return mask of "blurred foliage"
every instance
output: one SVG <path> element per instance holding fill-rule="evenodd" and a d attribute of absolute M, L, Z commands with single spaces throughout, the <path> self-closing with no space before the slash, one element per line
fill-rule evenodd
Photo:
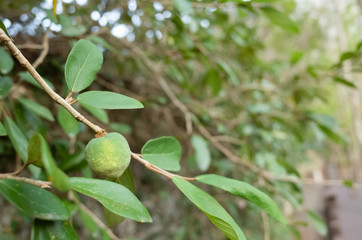
<path fill-rule="evenodd" d="M 127 111 L 93 110 L 84 102 L 84 115 L 106 127 L 107 131 L 114 130 L 126 135 L 132 150 L 139 153 L 146 140 L 165 135 L 173 135 L 182 142 L 183 152 L 181 174 L 190 176 L 210 172 L 248 182 L 258 187 L 276 201 L 282 208 L 291 205 L 297 210 L 302 204 L 301 188 L 299 184 L 274 180 L 246 167 L 252 165 L 279 176 L 300 177 L 297 166 L 308 160 L 307 151 L 318 151 L 327 145 L 330 140 L 344 146 L 350 141 L 340 130 L 331 110 L 333 103 L 330 96 L 336 86 L 355 87 L 354 82 L 340 74 L 346 61 L 352 61 L 354 71 L 361 71 L 361 42 L 349 52 L 324 54 L 328 50 L 324 46 L 325 32 L 321 24 L 293 0 L 215 1 L 193 1 L 181 0 L 152 2 L 143 0 L 117 1 L 112 0 L 58 1 L 55 17 L 52 11 L 52 1 L 0 1 L 0 17 L 15 42 L 32 63 L 36 60 L 40 52 L 45 31 L 49 27 L 49 53 L 37 69 L 63 97 L 67 96 L 64 74 L 64 65 L 71 48 L 77 39 L 89 39 L 103 51 L 104 63 L 90 90 L 106 90 L 121 93 L 141 101 L 146 109 Z M 71 176 L 92 176 L 84 158 L 84 146 L 92 136 L 85 127 L 74 120 L 63 108 L 59 108 L 38 88 L 34 86 L 19 64 L 13 62 L 7 51 L 0 47 L 0 155 L 2 172 L 11 172 L 19 161 L 8 140 L 17 137 L 28 139 L 37 131 L 47 139 L 57 165 Z M 221 232 L 213 227 L 210 222 L 189 204 L 172 185 L 134 162 L 131 166 L 135 181 L 136 191 L 154 218 L 153 226 L 125 221 L 117 227 L 124 237 L 137 237 L 141 239 L 222 239 Z M 263 226 L 259 209 L 243 200 L 236 201 L 220 191 L 205 187 L 230 213 L 243 230 L 248 239 L 264 239 Z M 290 213 L 286 227 L 270 219 L 272 240 L 282 234 L 298 239 L 297 222 Z M 187 117 L 175 104 L 160 83 L 159 78 L 165 79 L 168 87 L 190 112 L 193 129 L 192 133 L 186 131 Z M 100 239 L 102 234 L 94 230 L 94 224 L 83 219 L 83 223 L 75 223 L 75 228 L 89 239 Z M 216 146 L 215 142 L 237 156 L 237 160 L 228 159 Z M 18 126 L 18 133 L 4 132 L 7 122 Z M 83 224 L 94 234 L 83 233 Z M 15 122 L 6 121 L 4 116 L 11 117 Z M 212 135 L 205 135 L 200 129 L 205 129 Z M 2 232 L 12 232 L 3 227 Z M 45 106 L 45 111 L 38 104 Z"/>

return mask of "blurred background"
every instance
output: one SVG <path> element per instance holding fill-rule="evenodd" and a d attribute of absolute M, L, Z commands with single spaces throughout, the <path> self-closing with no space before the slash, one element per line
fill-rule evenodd
<path fill-rule="evenodd" d="M 86 38 L 97 44 L 104 54 L 104 63 L 91 89 L 113 91 L 138 99 L 146 106 L 142 110 L 96 111 L 75 105 L 87 117 L 105 127 L 107 131 L 116 131 L 124 134 L 134 152 L 138 152 L 147 140 L 165 135 L 176 136 L 183 145 L 182 175 L 195 176 L 204 173 L 214 173 L 249 182 L 276 200 L 289 223 L 286 227 L 269 218 L 254 205 L 211 188 L 203 188 L 213 195 L 227 209 L 244 231 L 248 239 L 334 239 L 357 239 L 362 233 L 362 201 L 360 180 L 361 176 L 362 132 L 361 83 L 362 59 L 361 12 L 362 4 L 360 0 L 331 1 L 325 0 L 255 0 L 251 1 L 233 0 L 209 1 L 168 0 L 155 1 L 137 0 L 61 0 L 55 1 L 1 0 L 0 5 L 0 18 L 17 45 L 42 76 L 48 80 L 63 97 L 67 95 L 64 77 L 64 65 L 72 45 L 79 39 Z M 137 195 L 149 210 L 153 218 L 153 224 L 142 224 L 127 220 L 112 229 L 122 238 L 149 239 L 224 239 L 223 234 L 168 181 L 148 170 L 135 161 L 130 165 L 134 176 Z M 20 65 L 7 56 L 7 52 L 0 48 L 0 81 L 10 77 L 13 83 L 9 97 L 0 98 L 2 109 L 10 109 L 22 131 L 29 137 L 36 131 L 46 134 L 59 166 L 70 175 L 91 175 L 84 158 L 84 146 L 93 135 L 79 123 L 72 129 L 56 122 L 46 121 L 24 107 L 17 99 L 24 96 L 45 105 L 56 115 L 58 108 L 41 89 L 34 86 L 31 78 Z M 28 239 L 32 219 L 24 216 L 0 197 L 1 239 Z M 0 137 L 0 172 L 9 172 L 21 164 L 7 137 Z M 100 233 L 79 216 L 72 223 L 82 239 L 102 239 Z M 102 216 L 101 206 L 89 199 L 88 203 L 98 216 Z"/>

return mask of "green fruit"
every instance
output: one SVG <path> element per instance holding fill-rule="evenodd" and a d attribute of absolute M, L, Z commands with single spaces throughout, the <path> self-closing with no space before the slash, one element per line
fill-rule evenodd
<path fill-rule="evenodd" d="M 131 152 L 127 141 L 121 134 L 117 133 L 110 133 L 103 137 L 92 139 L 87 145 L 85 150 L 88 163 L 90 167 L 95 173 L 111 178 L 115 178 L 120 177 L 129 165 L 131 158 Z"/>

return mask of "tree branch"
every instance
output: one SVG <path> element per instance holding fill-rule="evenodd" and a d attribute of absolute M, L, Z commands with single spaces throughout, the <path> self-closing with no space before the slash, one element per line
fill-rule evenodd
<path fill-rule="evenodd" d="M 41 53 L 38 58 L 37 58 L 33 64 L 33 66 L 35 69 L 43 62 L 45 58 L 48 53 L 49 49 L 49 40 L 48 36 L 49 32 L 49 28 L 48 27 L 44 34 L 43 39 L 42 49 L 43 49 Z"/>
<path fill-rule="evenodd" d="M 2 40 L 14 57 L 18 60 L 21 65 L 27 69 L 27 70 L 34 78 L 49 96 L 57 103 L 64 107 L 67 111 L 71 113 L 76 120 L 83 123 L 95 131 L 99 135 L 105 134 L 105 130 L 95 124 L 91 122 L 82 115 L 75 109 L 64 99 L 49 87 L 49 86 L 25 57 L 24 56 L 12 41 L 1 28 L 0 30 L 0 40 Z"/>
<path fill-rule="evenodd" d="M 51 182 L 46 181 L 36 180 L 24 177 L 14 176 L 11 174 L 6 173 L 4 174 L 0 174 L 0 179 L 11 179 L 19 181 L 24 182 L 41 187 L 42 188 L 51 188 Z"/>

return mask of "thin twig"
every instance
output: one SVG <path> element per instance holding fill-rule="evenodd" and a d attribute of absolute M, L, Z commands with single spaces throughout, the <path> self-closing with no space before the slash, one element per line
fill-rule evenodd
<path fill-rule="evenodd" d="M 71 105 L 79 101 L 76 99 L 75 99 L 71 101 L 70 104 Z"/>
<path fill-rule="evenodd" d="M 28 162 L 24 164 L 20 167 L 20 168 L 11 173 L 10 174 L 14 176 L 14 175 L 18 175 L 19 174 L 24 170 L 26 169 L 26 167 L 31 163 Z"/>
<path fill-rule="evenodd" d="M 49 32 L 49 28 L 48 27 L 44 34 L 43 39 L 43 43 L 42 45 L 43 49 L 41 53 L 38 58 L 37 58 L 33 64 L 33 67 L 36 69 L 44 60 L 48 53 L 49 49 L 49 40 L 48 36 Z"/>
<path fill-rule="evenodd" d="M 65 99 L 68 103 L 69 101 L 67 100 L 71 99 L 71 97 L 73 93 L 73 91 L 70 91 Z"/>
<path fill-rule="evenodd" d="M 194 181 L 197 179 L 189 177 L 185 177 L 175 174 L 171 173 L 160 168 L 154 165 L 140 157 L 139 154 L 133 153 L 131 153 L 131 156 L 135 159 L 143 164 L 147 168 L 164 176 L 170 179 L 171 179 L 176 176 L 183 178 L 185 180 L 190 181 Z"/>
<path fill-rule="evenodd" d="M 0 174 L 0 179 L 11 179 L 19 181 L 24 182 L 41 187 L 42 188 L 51 188 L 51 182 L 39 180 L 36 180 L 24 177 L 14 176 L 11 174 L 5 173 L 7 174 Z"/>
<path fill-rule="evenodd" d="M 48 84 L 44 80 L 35 69 L 23 55 L 20 51 L 2 29 L 0 29 L 0 40 L 3 41 L 13 56 L 15 56 L 21 65 L 27 69 L 27 70 L 34 78 L 49 96 L 57 103 L 63 106 L 67 111 L 71 113 L 76 120 L 83 123 L 92 129 L 97 133 L 96 136 L 101 136 L 105 134 L 105 130 L 97 125 L 91 122 L 82 115 L 75 109 L 64 99 L 50 88 Z"/>
<path fill-rule="evenodd" d="M 69 197 L 69 199 L 73 201 L 78 205 L 80 209 L 90 216 L 97 225 L 107 233 L 109 237 L 113 240 L 120 240 L 111 230 L 111 229 L 106 226 L 97 216 L 74 196 L 73 193 L 70 192 Z"/>

